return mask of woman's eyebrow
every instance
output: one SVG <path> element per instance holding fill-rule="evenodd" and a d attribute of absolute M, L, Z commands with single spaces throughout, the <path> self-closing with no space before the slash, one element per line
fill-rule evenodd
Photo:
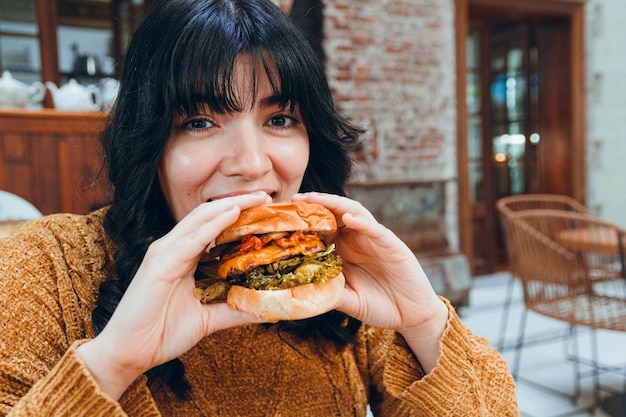
<path fill-rule="evenodd" d="M 284 97 L 283 97 L 279 94 L 275 94 L 270 96 L 265 97 L 260 100 L 259 105 L 262 107 L 268 107 L 276 105 L 288 105 L 289 101 L 286 102 Z"/>

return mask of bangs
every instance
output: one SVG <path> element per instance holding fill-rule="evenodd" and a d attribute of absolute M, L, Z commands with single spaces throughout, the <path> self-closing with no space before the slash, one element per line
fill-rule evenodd
<path fill-rule="evenodd" d="M 208 106 L 211 110 L 219 113 L 238 112 L 254 107 L 258 98 L 258 86 L 265 77 L 270 85 L 273 97 L 280 106 L 293 108 L 301 105 L 306 94 L 301 91 L 306 85 L 303 74 L 291 63 L 293 58 L 280 53 L 280 47 L 236 45 L 228 42 L 216 42 L 224 46 L 218 49 L 214 48 L 216 41 L 207 37 L 203 39 L 188 39 L 179 43 L 180 47 L 174 51 L 170 74 L 169 90 L 165 99 L 174 111 L 189 115 L 197 114 L 202 106 Z M 249 84 L 244 90 L 237 84 L 236 79 L 242 79 Z M 188 45 L 194 45 L 191 49 Z"/>

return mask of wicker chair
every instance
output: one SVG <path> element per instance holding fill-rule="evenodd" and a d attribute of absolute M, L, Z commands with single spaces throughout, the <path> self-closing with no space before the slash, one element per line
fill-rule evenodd
<path fill-rule="evenodd" d="M 565 195 L 555 194 L 520 194 L 503 197 L 498 200 L 497 205 L 502 212 L 507 213 L 512 213 L 517 211 L 533 209 L 548 209 L 586 213 L 590 212 L 585 206 L 573 198 Z"/>
<path fill-rule="evenodd" d="M 513 195 L 501 198 L 496 203 L 496 208 L 500 215 L 500 222 L 503 233 L 509 266 L 512 275 L 507 284 L 506 293 L 503 308 L 498 338 L 496 344 L 496 348 L 502 352 L 505 348 L 506 335 L 515 279 L 519 276 L 517 262 L 518 262 L 516 252 L 510 250 L 509 234 L 508 232 L 510 219 L 512 215 L 521 210 L 538 209 L 548 209 L 580 213 L 589 213 L 588 209 L 582 204 L 573 198 L 568 196 L 555 194 L 522 194 L 520 195 Z"/>
<path fill-rule="evenodd" d="M 512 372 L 518 379 L 525 334 L 527 312 L 531 311 L 570 324 L 575 331 L 579 325 L 591 328 L 591 361 L 583 361 L 575 353 L 567 356 L 574 362 L 576 378 L 574 394 L 570 398 L 575 401 L 580 395 L 582 374 L 579 364 L 584 363 L 590 366 L 594 384 L 594 408 L 600 404 L 600 387 L 599 373 L 604 370 L 616 370 L 601 365 L 598 361 L 596 329 L 603 329 L 626 332 L 626 289 L 623 242 L 626 237 L 626 232 L 614 225 L 587 214 L 568 212 L 560 210 L 524 210 L 511 215 L 509 226 L 511 249 L 518 257 L 517 272 L 522 284 L 525 308 L 521 318 L 520 331 Z M 573 341 L 577 345 L 577 337 Z"/>

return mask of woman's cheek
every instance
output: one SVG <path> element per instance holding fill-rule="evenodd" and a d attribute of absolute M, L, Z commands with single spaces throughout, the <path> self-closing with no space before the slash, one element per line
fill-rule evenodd
<path fill-rule="evenodd" d="M 188 150 L 172 147 L 165 151 L 159 171 L 159 178 L 164 195 L 172 213 L 176 220 L 179 221 L 194 208 L 198 203 L 196 196 L 201 188 L 206 176 L 203 169 L 207 167 L 201 163 L 202 159 L 198 153 L 188 152 Z"/>

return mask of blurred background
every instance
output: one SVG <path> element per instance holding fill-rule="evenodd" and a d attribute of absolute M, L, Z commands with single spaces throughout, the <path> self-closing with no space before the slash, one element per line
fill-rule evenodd
<path fill-rule="evenodd" d="M 620 0 L 304 0 L 274 0 L 307 35 L 323 63 L 337 106 L 368 130 L 353 157 L 357 165 L 347 190 L 401 237 L 421 259 L 437 291 L 470 313 L 474 304 L 495 296 L 479 294 L 490 281 L 504 285 L 495 302 L 501 308 L 507 281 L 492 278 L 513 275 L 506 231 L 495 203 L 503 197 L 536 194 L 568 196 L 586 207 L 589 213 L 620 228 L 626 226 L 626 196 L 623 183 L 623 162 L 626 158 L 626 31 L 626 1 Z M 98 137 L 115 96 L 125 48 L 139 20 L 156 0 L 0 0 L 0 189 L 22 197 L 44 214 L 63 211 L 85 213 L 95 204 L 106 203 L 111 195 L 103 173 Z M 489 333 L 497 324 L 478 331 Z"/>

